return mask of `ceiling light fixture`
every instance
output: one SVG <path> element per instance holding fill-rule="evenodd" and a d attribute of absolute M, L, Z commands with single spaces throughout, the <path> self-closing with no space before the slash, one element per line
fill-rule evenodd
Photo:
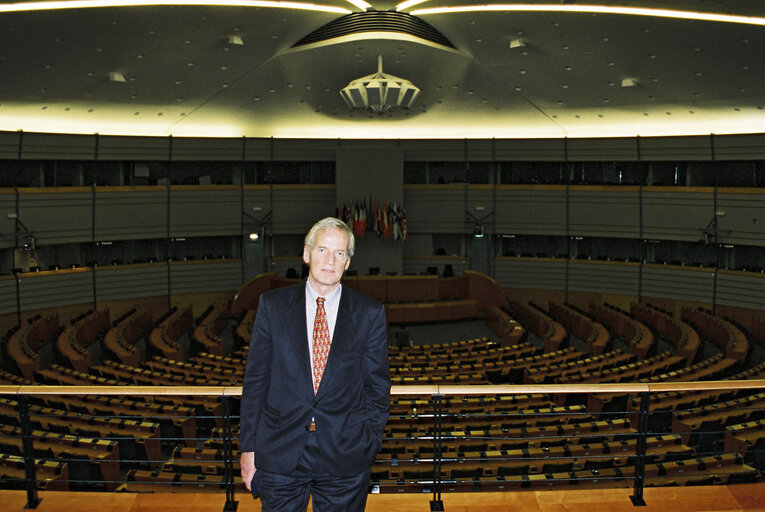
<path fill-rule="evenodd" d="M 621 83 L 621 87 L 625 88 L 632 87 L 636 87 L 639 83 L 639 81 L 635 78 L 624 78 Z"/>
<path fill-rule="evenodd" d="M 363 11 L 365 11 L 371 7 L 372 7 L 371 4 L 370 4 L 363 0 L 345 0 L 347 1 L 351 4 L 360 9 Z"/>
<path fill-rule="evenodd" d="M 765 26 L 765 18 L 761 17 L 730 15 L 703 12 L 648 8 L 641 8 L 595 5 L 516 4 L 490 4 L 486 5 L 476 5 L 441 7 L 427 8 L 415 10 L 410 13 L 415 16 L 433 14 L 495 11 L 514 12 L 547 12 L 570 13 L 608 14 L 644 16 L 690 20 L 724 22 Z"/>
<path fill-rule="evenodd" d="M 187 1 L 177 0 L 60 0 L 56 1 L 37 1 L 0 4 L 0 13 L 71 9 L 110 7 L 164 6 L 212 6 L 235 7 L 267 7 L 306 10 L 345 14 L 351 13 L 348 9 L 333 6 L 291 1 L 267 0 L 191 0 Z"/>
<path fill-rule="evenodd" d="M 378 72 L 352 81 L 339 92 L 350 108 L 367 108 L 379 113 L 383 113 L 394 107 L 400 107 L 409 108 L 420 93 L 420 89 L 415 86 L 408 80 L 383 73 L 382 56 L 378 55 Z"/>
<path fill-rule="evenodd" d="M 413 6 L 416 5 L 423 3 L 428 0 L 407 0 L 397 5 L 396 5 L 395 9 L 396 11 L 400 11 Z"/>
<path fill-rule="evenodd" d="M 127 82 L 124 76 L 121 72 L 110 72 L 109 75 L 109 80 L 112 82 L 123 83 Z"/>

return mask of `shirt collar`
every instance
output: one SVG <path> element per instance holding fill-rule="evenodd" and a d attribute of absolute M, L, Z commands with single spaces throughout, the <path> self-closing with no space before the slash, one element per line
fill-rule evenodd
<path fill-rule="evenodd" d="M 339 301 L 339 300 L 341 294 L 342 286 L 340 283 L 330 294 L 323 296 L 325 299 L 325 307 L 335 307 Z M 322 296 L 317 293 L 311 286 L 307 280 L 306 282 L 306 295 L 307 301 L 312 307 L 316 307 L 316 298 Z"/>

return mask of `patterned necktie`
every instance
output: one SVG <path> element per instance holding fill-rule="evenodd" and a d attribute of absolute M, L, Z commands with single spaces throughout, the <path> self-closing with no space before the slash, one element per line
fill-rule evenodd
<path fill-rule="evenodd" d="M 318 296 L 316 313 L 313 332 L 313 375 L 314 393 L 318 391 L 319 385 L 326 365 L 330 347 L 330 339 L 329 330 L 324 305 L 325 298 Z"/>

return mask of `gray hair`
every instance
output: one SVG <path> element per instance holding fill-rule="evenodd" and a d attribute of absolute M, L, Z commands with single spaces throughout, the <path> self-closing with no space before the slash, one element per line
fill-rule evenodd
<path fill-rule="evenodd" d="M 354 255 L 355 245 L 355 239 L 352 231 L 346 223 L 339 219 L 334 217 L 327 217 L 316 222 L 306 236 L 304 242 L 304 244 L 310 251 L 313 246 L 317 233 L 322 230 L 331 229 L 336 229 L 341 231 L 347 235 L 348 241 L 347 253 L 349 259 Z"/>

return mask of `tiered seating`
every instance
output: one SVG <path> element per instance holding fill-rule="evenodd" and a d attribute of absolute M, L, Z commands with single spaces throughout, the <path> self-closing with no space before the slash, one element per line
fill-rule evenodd
<path fill-rule="evenodd" d="M 569 304 L 561 304 L 550 302 L 549 307 L 549 311 L 556 320 L 562 323 L 571 334 L 585 341 L 588 353 L 595 355 L 602 354 L 611 342 L 611 334 L 603 325 L 594 321 L 588 316 L 577 308 Z"/>
<path fill-rule="evenodd" d="M 667 371 L 659 374 L 655 373 L 649 376 L 640 377 L 633 380 L 641 382 L 664 382 L 668 381 L 683 382 L 698 380 L 712 380 L 722 378 L 727 372 L 736 363 L 734 360 L 723 358 L 722 354 L 718 354 L 713 357 L 691 366 L 685 366 L 675 370 Z M 598 411 L 608 409 L 607 405 L 617 400 L 629 396 L 624 394 L 593 394 L 588 397 L 588 403 L 594 410 Z"/>
<path fill-rule="evenodd" d="M 38 490 L 65 491 L 69 491 L 69 468 L 67 464 L 59 463 L 42 459 L 35 459 L 35 467 Z M 26 489 L 25 479 L 26 478 L 24 457 L 16 455 L 0 454 L 0 483 L 2 483 L 4 488 Z"/>
<path fill-rule="evenodd" d="M 0 384 L 7 385 L 27 385 L 31 384 L 31 380 L 6 371 L 4 370 L 0 370 Z"/>
<path fill-rule="evenodd" d="M 539 368 L 531 368 L 526 370 L 524 380 L 527 383 L 551 383 L 556 382 L 561 378 L 577 375 L 579 375 L 583 381 L 587 381 L 590 372 L 599 372 L 617 366 L 628 364 L 635 360 L 635 356 L 631 354 L 625 354 L 619 350 L 615 350 L 607 353 L 558 364 L 551 365 Z"/>
<path fill-rule="evenodd" d="M 151 328 L 152 320 L 151 312 L 148 308 L 140 310 L 133 308 L 114 321 L 112 328 L 105 334 L 104 345 L 108 352 L 121 362 L 125 364 L 134 365 L 138 365 L 140 361 L 140 355 L 136 345 L 139 339 L 146 335 Z"/>
<path fill-rule="evenodd" d="M 158 373 L 178 376 L 184 378 L 190 378 L 207 380 L 211 378 L 217 382 L 225 382 L 221 385 L 238 385 L 243 381 L 244 370 L 243 366 L 236 368 L 223 368 L 213 365 L 204 365 L 194 362 L 182 362 L 155 356 L 152 360 L 144 363 L 145 367 Z"/>
<path fill-rule="evenodd" d="M 33 430 L 31 434 L 34 446 L 34 456 L 43 459 L 58 459 L 64 461 L 74 472 L 88 474 L 90 487 L 94 487 L 91 483 L 99 480 L 103 482 L 105 490 L 113 490 L 119 485 L 120 479 L 119 456 L 118 441 L 74 436 L 69 434 L 52 432 L 40 430 Z M 20 427 L 13 425 L 0 425 L 0 450 L 3 454 L 18 455 L 23 455 L 22 436 Z M 78 471 L 77 466 L 83 467 L 84 471 Z"/>
<path fill-rule="evenodd" d="M 738 453 L 747 458 L 749 449 L 753 449 L 765 451 L 765 419 L 763 419 L 762 411 L 760 411 L 757 419 L 737 424 L 731 425 L 725 427 L 724 442 L 724 452 Z M 763 469 L 762 464 L 765 460 L 762 454 L 759 454 L 760 464 L 758 464 L 760 470 Z"/>
<path fill-rule="evenodd" d="M 178 341 L 181 337 L 191 326 L 193 322 L 193 317 L 190 305 L 182 308 L 173 307 L 150 333 L 149 340 L 150 346 L 165 357 L 176 360 L 183 361 L 184 357 L 183 349 Z"/>
<path fill-rule="evenodd" d="M 634 318 L 650 326 L 665 339 L 674 345 L 677 355 L 685 358 L 688 364 L 692 364 L 700 347 L 701 342 L 698 333 L 686 323 L 676 319 L 668 313 L 653 307 L 632 303 L 631 306 L 631 313 Z"/>
<path fill-rule="evenodd" d="M 765 392 L 753 395 L 734 399 L 723 402 L 717 402 L 688 410 L 674 412 L 672 422 L 672 431 L 681 435 L 686 443 L 694 445 L 709 445 L 716 441 L 722 441 L 725 433 L 725 426 L 744 423 L 748 421 L 760 419 L 765 411 Z"/>
<path fill-rule="evenodd" d="M 103 337 L 109 326 L 109 309 L 105 309 L 98 311 L 92 311 L 76 320 L 59 335 L 56 341 L 56 347 L 59 353 L 75 370 L 86 371 L 92 365 L 92 357 L 87 348 L 93 342 Z"/>
<path fill-rule="evenodd" d="M 223 340 L 220 336 L 226 325 L 226 320 L 230 312 L 230 302 L 220 303 L 210 307 L 205 311 L 193 333 L 192 338 L 199 346 L 202 350 L 212 354 L 223 356 L 225 353 L 225 344 Z"/>
<path fill-rule="evenodd" d="M 194 416 L 195 412 L 194 408 L 184 405 L 162 403 L 154 400 L 150 397 L 119 397 L 101 396 L 65 397 L 45 396 L 40 399 L 41 403 L 48 407 L 65 411 L 75 414 L 85 414 L 100 416 L 151 420 L 160 424 L 163 438 L 175 438 L 182 437 L 187 445 L 193 445 L 197 436 L 196 420 Z"/>
<path fill-rule="evenodd" d="M 538 306 L 533 303 L 526 305 L 516 302 L 512 302 L 512 308 L 514 313 L 518 320 L 524 325 L 533 333 L 544 341 L 544 352 L 550 352 L 556 350 L 567 340 L 568 334 L 565 328 L 558 322 L 554 320 Z"/>
<path fill-rule="evenodd" d="M 195 414 L 198 431 L 201 427 L 206 430 L 213 424 L 220 424 L 221 408 L 215 397 L 190 397 L 159 396 L 155 397 L 137 397 L 128 400 L 128 404 L 131 400 L 136 400 L 138 411 L 144 403 L 150 408 L 153 403 L 174 408 L 173 412 L 162 409 L 160 416 L 169 416 L 171 421 L 175 421 L 176 410 L 183 414 Z M 115 386 L 137 384 L 130 379 L 143 379 L 140 367 L 136 373 L 137 377 L 127 369 L 131 368 L 114 362 L 106 362 L 117 370 L 110 377 L 80 372 L 54 365 L 49 369 L 38 372 L 38 380 L 46 384 L 61 385 L 104 385 Z M 96 372 L 105 368 L 104 373 L 109 373 L 108 366 L 93 366 L 90 371 Z M 181 428 L 189 428 L 182 424 Z"/>
<path fill-rule="evenodd" d="M 510 317 L 510 315 L 497 306 L 492 306 L 486 310 L 485 317 L 486 325 L 494 332 L 503 339 L 503 345 L 507 346 L 516 345 L 522 342 L 526 336 L 526 331 L 520 323 Z"/>
<path fill-rule="evenodd" d="M 558 383 L 601 383 L 608 382 L 612 383 L 623 382 L 629 382 L 646 378 L 659 373 L 671 371 L 682 367 L 686 359 L 679 356 L 674 356 L 671 351 L 667 351 L 650 358 L 637 361 L 600 371 L 593 371 L 586 374 L 578 374 L 562 376 L 558 379 Z"/>
<path fill-rule="evenodd" d="M 655 342 L 653 334 L 644 324 L 633 319 L 626 313 L 616 307 L 606 303 L 602 307 L 590 302 L 589 307 L 590 313 L 594 319 L 605 325 L 616 335 L 620 337 L 628 343 L 630 353 L 634 354 L 641 359 L 646 358 L 655 346 Z"/>
<path fill-rule="evenodd" d="M 403 303 L 395 304 L 385 304 L 386 321 L 390 324 L 420 323 L 478 318 L 478 301 L 471 299 L 463 299 L 461 300 L 450 300 L 434 302 Z"/>
<path fill-rule="evenodd" d="M 472 384 L 488 383 L 489 378 L 486 372 L 494 372 L 507 373 L 562 363 L 580 358 L 581 354 L 573 348 L 569 348 L 549 353 L 532 355 L 512 360 L 496 359 L 489 361 L 487 357 L 481 361 L 471 358 L 460 361 L 448 360 L 442 363 L 428 366 L 416 366 L 416 362 L 409 360 L 403 362 L 397 361 L 391 361 L 392 383 L 397 384 L 451 383 Z M 425 360 L 420 364 L 428 364 Z M 400 363 L 406 366 L 399 367 Z"/>
<path fill-rule="evenodd" d="M 56 335 L 59 328 L 58 314 L 45 317 L 37 315 L 10 336 L 7 345 L 7 352 L 19 370 L 20 375 L 28 379 L 32 379 L 35 371 L 41 369 L 40 357 L 37 351 L 41 345 L 52 340 Z"/>
<path fill-rule="evenodd" d="M 198 354 L 189 360 L 190 363 L 197 364 L 201 366 L 208 367 L 237 372 L 243 372 L 244 364 L 246 360 L 249 347 L 244 347 L 243 354 L 241 354 L 237 357 L 231 356 L 219 356 L 202 352 Z"/>
<path fill-rule="evenodd" d="M 733 359 L 741 363 L 745 361 L 749 353 L 749 342 L 743 332 L 737 327 L 731 323 L 719 317 L 714 316 L 709 312 L 699 308 L 695 309 L 684 307 L 682 309 L 681 316 L 684 320 L 698 328 L 703 334 L 722 350 L 726 358 Z"/>
<path fill-rule="evenodd" d="M 99 416 L 94 417 L 72 414 L 65 410 L 35 405 L 30 407 L 30 419 L 32 427 L 37 430 L 67 434 L 79 437 L 113 440 L 119 438 L 120 458 L 147 461 L 150 466 L 158 464 L 161 460 L 160 441 L 160 425 L 154 422 Z M 0 397 L 0 423 L 14 426 L 18 424 L 17 401 Z"/>

